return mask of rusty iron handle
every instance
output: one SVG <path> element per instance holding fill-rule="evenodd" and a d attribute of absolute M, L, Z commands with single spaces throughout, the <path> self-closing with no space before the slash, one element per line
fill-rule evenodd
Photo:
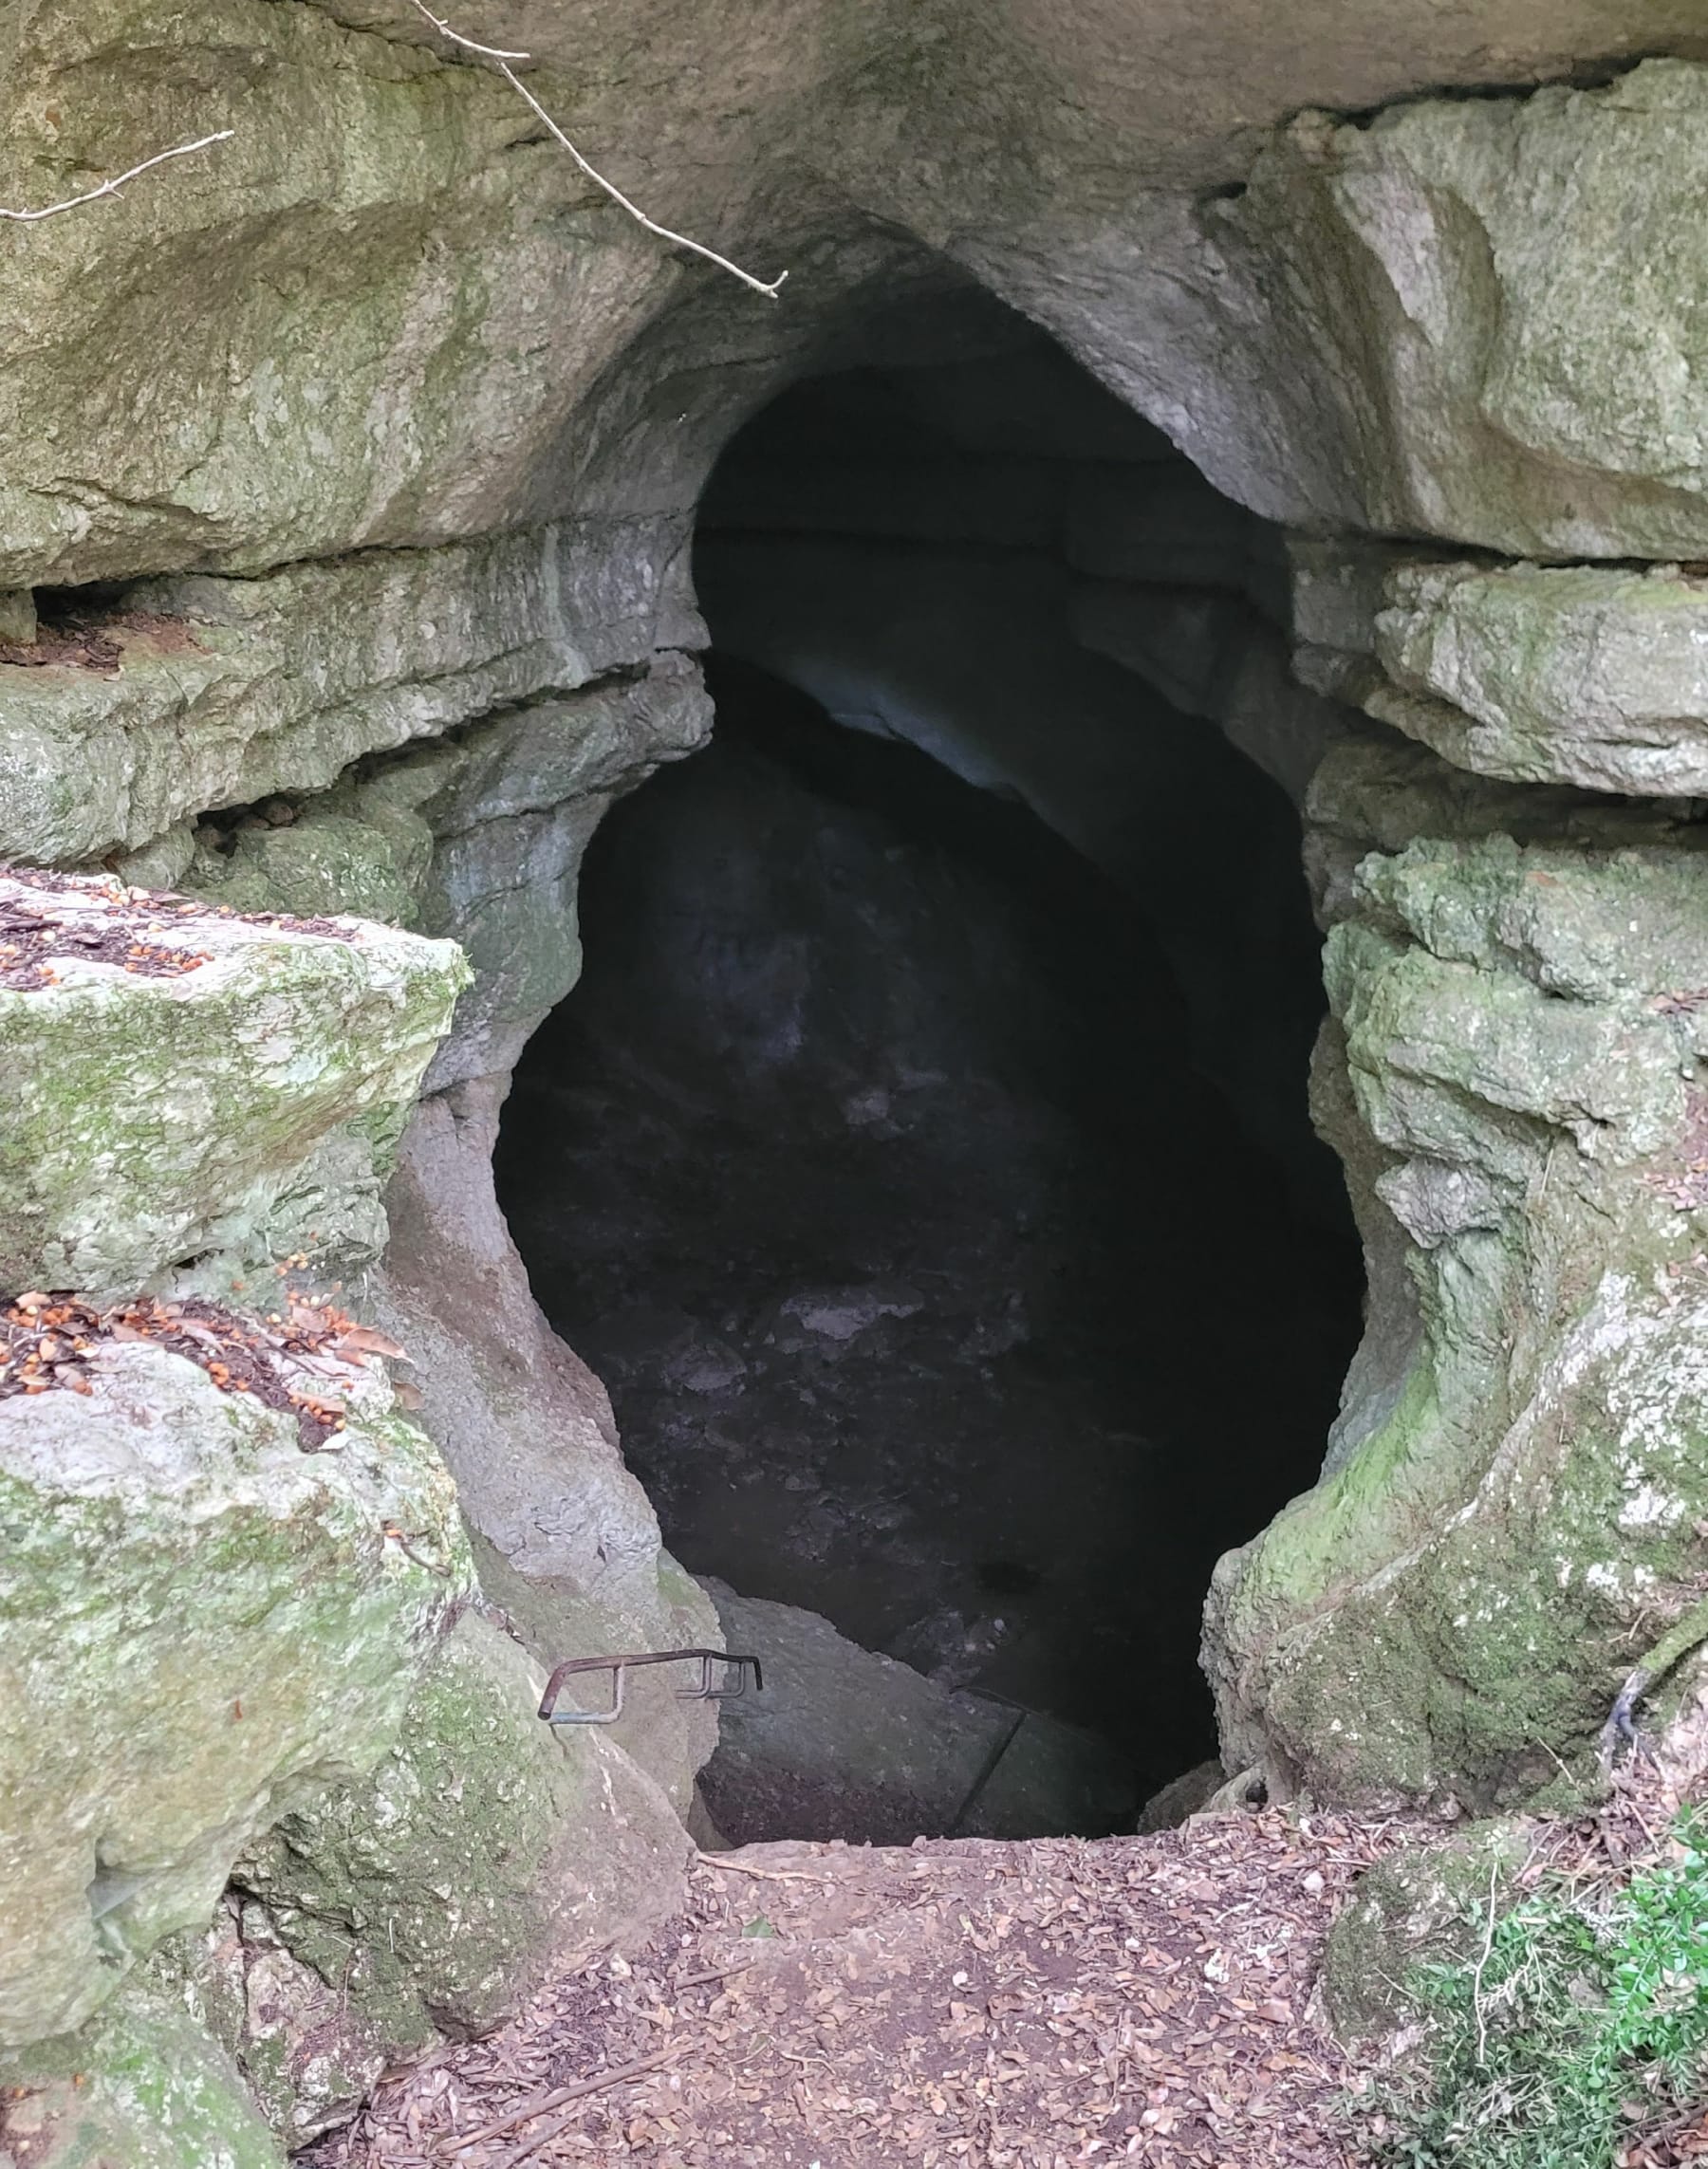
<path fill-rule="evenodd" d="M 760 1660 L 754 1656 L 697 1647 L 662 1652 L 647 1652 L 566 1659 L 550 1674 L 538 1714 L 541 1719 L 554 1725 L 614 1724 L 623 1715 L 626 1677 L 629 1668 L 688 1660 L 700 1663 L 698 1685 L 676 1690 L 679 1698 L 696 1700 L 734 1698 L 745 1695 L 750 1669 L 755 1692 L 764 1692 Z M 565 1682 L 572 1676 L 595 1671 L 612 1674 L 612 1706 L 603 1712 L 558 1711 L 557 1700 Z M 714 1665 L 733 1667 L 734 1680 L 720 1687 L 714 1684 Z"/>

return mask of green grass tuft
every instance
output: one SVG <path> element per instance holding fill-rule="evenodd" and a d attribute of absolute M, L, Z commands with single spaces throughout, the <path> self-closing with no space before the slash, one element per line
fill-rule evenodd
<path fill-rule="evenodd" d="M 1430 2028 L 1424 2068 L 1410 2087 L 1390 2092 L 1383 2104 L 1374 2158 L 1389 2169 L 1611 2169 L 1625 2140 L 1686 2112 L 1708 2096 L 1708 1825 L 1688 1814 L 1675 1826 L 1679 1856 L 1609 1891 L 1551 1884 L 1481 1919 L 1477 1956 L 1469 1963 L 1422 1969 L 1413 1985 Z"/>

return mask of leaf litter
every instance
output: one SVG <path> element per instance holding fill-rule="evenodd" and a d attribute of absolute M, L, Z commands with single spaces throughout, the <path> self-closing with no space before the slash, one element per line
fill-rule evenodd
<path fill-rule="evenodd" d="M 310 2152 L 312 2169 L 488 2169 L 630 2160 L 678 2169 L 1050 2169 L 1120 2162 L 1162 2169 L 1347 2169 L 1359 2160 L 1346 2108 L 1358 2074 L 1313 2016 L 1312 1994 L 1324 1933 L 1357 1874 L 1385 1852 L 1440 1827 L 1266 1810 L 1140 1839 L 918 1842 L 909 1849 L 785 1843 L 699 1857 L 687 1913 L 640 1953 L 597 1955 L 548 1982 L 512 2022 L 481 2041 L 449 2047 L 382 2088 L 358 2121 Z"/>
<path fill-rule="evenodd" d="M 95 1390 L 97 1351 L 120 1344 L 148 1342 L 195 1363 L 220 1390 L 296 1414 L 300 1444 L 306 1452 L 327 1451 L 344 1425 L 344 1403 L 336 1381 L 346 1380 L 353 1365 L 405 1353 L 396 1342 L 356 1322 L 325 1301 L 288 1295 L 286 1309 L 264 1317 L 237 1311 L 206 1297 L 176 1301 L 146 1295 L 102 1307 L 69 1292 L 28 1291 L 0 1303 L 0 1400 L 64 1389 L 87 1396 Z M 313 1373 L 328 1379 L 325 1387 L 304 1382 Z"/>

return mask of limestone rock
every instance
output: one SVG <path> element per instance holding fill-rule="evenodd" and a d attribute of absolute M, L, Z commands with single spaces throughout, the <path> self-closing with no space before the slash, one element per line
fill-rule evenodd
<path fill-rule="evenodd" d="M 640 1485 L 623 1466 L 605 1389 L 547 1325 L 493 1195 L 491 1157 L 504 1081 L 484 1079 L 432 1096 L 418 1109 L 386 1199 L 393 1233 L 384 1269 L 372 1282 L 368 1307 L 410 1349 L 425 1400 L 420 1418 L 455 1474 L 486 1595 L 509 1615 L 542 1665 L 604 1651 L 703 1645 L 718 1639 L 710 1602 L 661 1548 L 657 1518 Z M 679 1701 L 660 1667 L 631 1681 L 626 1716 L 609 1734 L 687 1813 L 696 1771 L 716 1742 L 715 1709 Z"/>
<path fill-rule="evenodd" d="M 1181 1826 L 1194 1815 L 1213 1808 L 1213 1803 L 1229 1780 L 1221 1763 L 1212 1758 L 1189 1769 L 1152 1794 L 1144 1803 L 1136 1826 L 1138 1835 L 1148 1835 Z"/>
<path fill-rule="evenodd" d="M 578 686 L 617 661 L 630 662 L 650 644 L 651 622 L 613 621 L 610 598 L 588 596 L 572 536 L 558 527 L 432 549 L 368 553 L 288 568 L 262 579 L 162 578 L 132 584 L 114 602 L 108 635 L 119 659 L 109 671 L 73 662 L 35 667 L 0 663 L 0 855 L 44 862 L 72 862 L 139 848 L 190 816 L 287 791 L 324 791 L 359 757 L 435 734 L 509 701 Z"/>
<path fill-rule="evenodd" d="M 1391 532 L 1440 535 L 1516 555 L 1696 557 L 1708 547 L 1708 396 L 1704 396 L 1699 328 L 1708 285 L 1696 237 L 1707 163 L 1708 69 L 1685 61 L 1651 60 L 1602 89 L 1542 88 L 1524 98 L 1424 100 L 1344 126 L 1323 112 L 1306 113 L 1259 156 L 1244 195 L 1211 208 L 1206 230 L 1224 253 L 1244 250 L 1285 361 L 1296 451 L 1308 461 L 1307 434 L 1338 440 L 1361 523 Z"/>
<path fill-rule="evenodd" d="M 742 1597 L 720 1583 L 708 1584 L 728 1647 L 760 1657 L 766 1686 L 722 1704 L 719 1747 L 704 1772 L 702 1789 L 713 1823 L 732 1844 L 764 1843 L 786 1836 L 905 1845 L 918 1836 L 960 1835 L 1001 1838 L 1049 1830 L 1099 1834 L 1130 1819 L 1136 1804 L 1123 1761 L 1106 1744 L 1058 1721 L 977 1694 L 949 1689 L 902 1663 L 846 1641 L 826 1620 L 797 1607 Z"/>
<path fill-rule="evenodd" d="M 1344 2045 L 1368 2052 L 1380 2042 L 1400 2049 L 1423 2018 L 1423 2008 L 1412 1992 L 1420 1968 L 1473 1962 L 1481 1944 L 1491 1905 L 1498 1905 L 1526 1859 L 1529 1840 L 1525 1826 L 1513 1820 L 1476 1824 L 1436 1845 L 1397 1851 L 1362 1874 L 1329 1931 L 1323 1956 L 1320 1989 L 1331 2029 Z"/>
<path fill-rule="evenodd" d="M 237 910 L 355 914 L 457 939 L 475 973 L 430 1072 L 429 1090 L 510 1067 L 530 1032 L 574 984 L 582 964 L 576 919 L 576 884 L 585 845 L 614 798 L 706 741 L 712 714 L 697 664 L 684 655 L 665 654 L 643 676 L 608 677 L 567 696 L 502 710 L 453 734 L 354 769 L 323 793 L 247 810 L 228 828 L 204 821 L 181 879 L 186 889 Z"/>
<path fill-rule="evenodd" d="M 659 656 L 645 676 L 605 681 L 560 701 L 540 702 L 497 715 L 462 734 L 456 768 L 441 769 L 436 790 L 422 806 L 436 841 L 420 910 L 425 930 L 458 940 L 472 963 L 476 982 L 459 1003 L 451 1036 L 436 1057 L 428 1080 L 430 1090 L 511 1068 L 529 1036 L 574 984 L 582 967 L 575 898 L 581 859 L 593 831 L 615 797 L 640 784 L 661 762 L 679 758 L 705 743 L 713 717 L 698 666 L 686 656 Z"/>
<path fill-rule="evenodd" d="M 1389 573 L 1375 627 L 1376 654 L 1388 677 L 1364 695 L 1365 711 L 1423 741 L 1454 764 L 1484 774 L 1638 795 L 1686 797 L 1708 791 L 1708 584 L 1669 567 L 1638 572 L 1594 567 L 1460 565 L 1402 565 Z"/>
<path fill-rule="evenodd" d="M 333 1130 L 359 1122 L 377 1145 L 394 1141 L 466 972 L 453 946 L 355 924 L 321 930 L 166 910 L 149 942 L 207 959 L 190 970 L 153 977 L 95 957 L 75 937 L 104 925 L 113 889 L 96 882 L 46 884 L 13 874 L 0 877 L 0 895 L 12 908 L 48 920 L 53 981 L 25 991 L 0 988 L 0 1073 L 9 1111 L 0 1159 L 0 1285 L 128 1292 L 191 1252 L 243 1248 Z"/>
<path fill-rule="evenodd" d="M 0 2158 L 27 2169 L 287 2169 L 284 2151 L 256 2109 L 236 2065 L 184 2005 L 171 1979 L 135 1975 L 84 2031 L 0 2060 Z"/>
<path fill-rule="evenodd" d="M 182 568 L 255 569 L 366 546 L 431 543 L 510 525 L 587 385 L 678 276 L 677 266 L 599 200 L 504 84 L 480 68 L 452 67 L 401 37 L 346 31 L 321 9 L 224 0 L 106 0 L 73 12 L 31 2 L 9 50 L 4 201 L 37 203 L 92 171 L 110 173 L 166 144 L 228 126 L 232 139 L 100 207 L 106 216 L 60 218 L 19 235 L 5 257 L 6 318 L 31 332 L 11 342 L 0 382 L 0 431 L 10 449 L 0 501 L 0 579 L 10 584 L 102 580 Z"/>
<path fill-rule="evenodd" d="M 1695 989 L 1707 933 L 1699 836 L 1649 808 L 1610 808 L 1618 831 L 1598 841 L 1521 843 L 1498 831 L 1510 787 L 1477 787 L 1442 769 L 1435 789 L 1402 803 L 1452 808 L 1458 836 L 1429 835 L 1364 857 L 1343 891 L 1327 955 L 1332 1013 L 1316 1078 L 1317 1117 L 1346 1162 L 1370 1259 L 1372 1307 L 1327 1474 L 1256 1539 L 1218 1566 L 1205 1636 L 1229 1768 L 1264 1763 L 1273 1789 L 1369 1802 L 1450 1797 L 1480 1808 L 1525 1802 L 1587 1752 L 1644 1626 L 1698 1571 L 1698 1526 L 1708 1506 L 1692 1444 L 1708 1423 L 1708 1381 L 1697 1346 L 1708 1318 L 1700 1264 L 1708 1196 L 1699 1178 L 1701 1034 Z M 1332 795 L 1327 769 L 1312 803 Z"/>
<path fill-rule="evenodd" d="M 58 1391 L 0 1401 L 0 1512 L 8 1539 L 0 1579 L 0 1789 L 9 1806 L 0 1833 L 0 2041 L 14 2045 L 77 2029 L 139 1956 L 169 1933 L 207 1921 L 235 1856 L 311 1782 L 357 1775 L 371 1767 L 397 1733 L 423 1644 L 471 1575 L 452 1483 L 423 1436 L 390 1411 L 388 1389 L 367 1374 L 346 1381 L 349 1411 L 339 1453 L 304 1454 L 296 1416 L 218 1389 L 200 1367 L 152 1344 L 112 1344 L 89 1355 L 90 1394 Z M 387 1526 L 412 1532 L 408 1550 L 386 1539 Z"/>
<path fill-rule="evenodd" d="M 938 39 L 898 0 L 848 18 L 828 0 L 599 9 L 573 25 L 540 0 L 470 0 L 472 34 L 536 55 L 535 87 L 663 222 L 798 276 L 778 308 L 655 242 L 590 187 L 500 81 L 450 56 L 404 0 L 240 1 L 94 0 L 81 10 L 28 0 L 10 51 L 0 202 L 36 205 L 215 126 L 232 139 L 79 215 L 9 233 L 5 316 L 18 329 L 0 370 L 2 581 L 10 588 L 193 568 L 248 572 L 366 547 L 418 547 L 562 515 L 601 524 L 600 553 L 657 581 L 678 557 L 693 499 L 734 416 L 802 360 L 855 344 L 875 299 L 933 300 L 972 278 L 1049 329 L 1193 454 L 1222 488 L 1277 517 L 1364 519 L 1409 532 L 1541 528 L 1546 498 L 1569 532 L 1699 529 L 1693 488 L 1643 473 L 1643 432 L 1680 472 L 1691 463 L 1691 225 L 1699 136 L 1688 66 L 1600 92 L 1429 102 L 1398 147 L 1377 128 L 1346 130 L 1345 205 L 1312 161 L 1332 129 L 1315 120 L 1238 201 L 1201 198 L 1246 177 L 1254 142 L 1307 103 L 1360 113 L 1444 83 L 1488 88 L 1565 73 L 1580 56 L 1663 51 L 1698 30 L 1696 0 L 1500 0 L 1470 17 L 1334 0 L 1309 33 L 1243 12 L 1210 75 L 1198 64 L 1206 23 L 1180 0 L 1109 23 L 1092 4 L 1026 9 L 995 37 L 957 4 Z M 1139 462 L 1148 436 L 1067 418 L 1038 441 Z M 1676 306 L 1648 284 L 1619 236 L 1640 228 L 1681 275 Z M 645 51 L 646 94 L 638 126 L 636 53 Z M 1579 327 L 1624 324 L 1610 346 Z"/>
<path fill-rule="evenodd" d="M 683 1903 L 689 1840 L 668 1801 L 601 1728 L 553 1730 L 536 1715 L 545 1677 L 499 1629 L 473 1611 L 461 1617 L 419 1677 L 399 1738 L 369 1779 L 329 1792 L 285 1817 L 237 1865 L 237 1922 L 215 1941 L 244 1997 L 237 2054 L 284 2135 L 295 2145 L 357 2105 L 364 2080 L 447 2032 L 458 2038 L 486 2031 L 511 2011 L 548 1964 L 609 1940 L 641 1940 Z"/>

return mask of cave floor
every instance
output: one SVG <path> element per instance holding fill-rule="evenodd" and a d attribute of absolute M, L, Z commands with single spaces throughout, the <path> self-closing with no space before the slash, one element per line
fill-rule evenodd
<path fill-rule="evenodd" d="M 700 2169 L 889 2169 L 965 2162 L 1027 2169 L 1121 2160 L 1169 2168 L 1345 2169 L 1357 2160 L 1344 2106 L 1357 2073 L 1310 2014 L 1314 1975 L 1325 1930 L 1359 1870 L 1421 1828 L 1322 1815 L 1298 1824 L 1272 1810 L 1141 1839 L 924 1842 L 900 1849 L 778 1843 L 698 1859 L 686 1914 L 639 1955 L 600 1956 L 552 1981 L 508 2029 L 455 2049 L 383 2092 L 357 2126 L 317 2151 L 317 2169 L 393 2169 L 453 2157 L 467 2169 L 632 2158 Z"/>
<path fill-rule="evenodd" d="M 1368 2169 L 1383 2133 L 1378 2106 L 1361 2115 L 1358 2098 L 1396 2076 L 1379 2043 L 1352 2056 L 1327 2034 L 1320 1974 L 1327 1934 L 1366 1869 L 1408 1847 L 1439 1847 L 1449 1826 L 1431 1813 L 1371 1816 L 1272 1808 L 1204 1817 L 1147 1838 L 916 1841 L 907 1848 L 786 1842 L 694 1856 L 681 1912 L 643 1946 L 604 1944 L 566 1960 L 510 2022 L 477 2041 L 447 2042 L 382 2086 L 356 2120 L 298 2157 L 304 2169 L 508 2169 L 629 2158 L 681 2169 L 1068 2169 L 1120 2160 L 1163 2169 Z M 1673 1820 L 1701 1788 L 1700 1713 L 1619 1768 L 1593 1815 L 1528 1820 L 1520 1887 L 1615 1888 L 1674 1855 Z M 1708 2112 L 1633 2125 L 1619 2153 L 1620 2169 L 1683 2169 L 1708 2156 Z"/>
<path fill-rule="evenodd" d="M 1055 1137 L 1016 1134 L 1012 1105 L 932 1081 L 889 1099 L 879 1120 L 835 1122 L 781 1102 L 752 1116 L 697 1104 L 657 1080 L 582 1064 L 575 1086 L 533 1087 L 517 1110 L 572 1176 L 578 1211 L 563 1216 L 546 1189 L 511 1206 L 547 1312 L 611 1387 L 627 1456 L 659 1511 L 667 1540 L 690 1570 L 828 1616 L 845 1634 L 951 1684 L 992 1692 L 1119 1740 L 1132 1757 L 1138 1798 L 1213 1750 L 1206 1696 L 1195 1665 L 1199 1606 L 1216 1551 L 1249 1534 L 1287 1495 L 1326 1425 L 1344 1328 L 1296 1231 L 1278 1232 L 1267 1197 L 1242 1196 L 1214 1136 L 1197 1151 L 1138 1114 L 1132 1159 L 1077 1167 Z M 1147 1245 L 1086 1233 L 1132 1214 L 1164 1225 Z M 998 1203 L 988 1170 L 954 1142 L 970 1130 L 1007 1186 Z"/>

